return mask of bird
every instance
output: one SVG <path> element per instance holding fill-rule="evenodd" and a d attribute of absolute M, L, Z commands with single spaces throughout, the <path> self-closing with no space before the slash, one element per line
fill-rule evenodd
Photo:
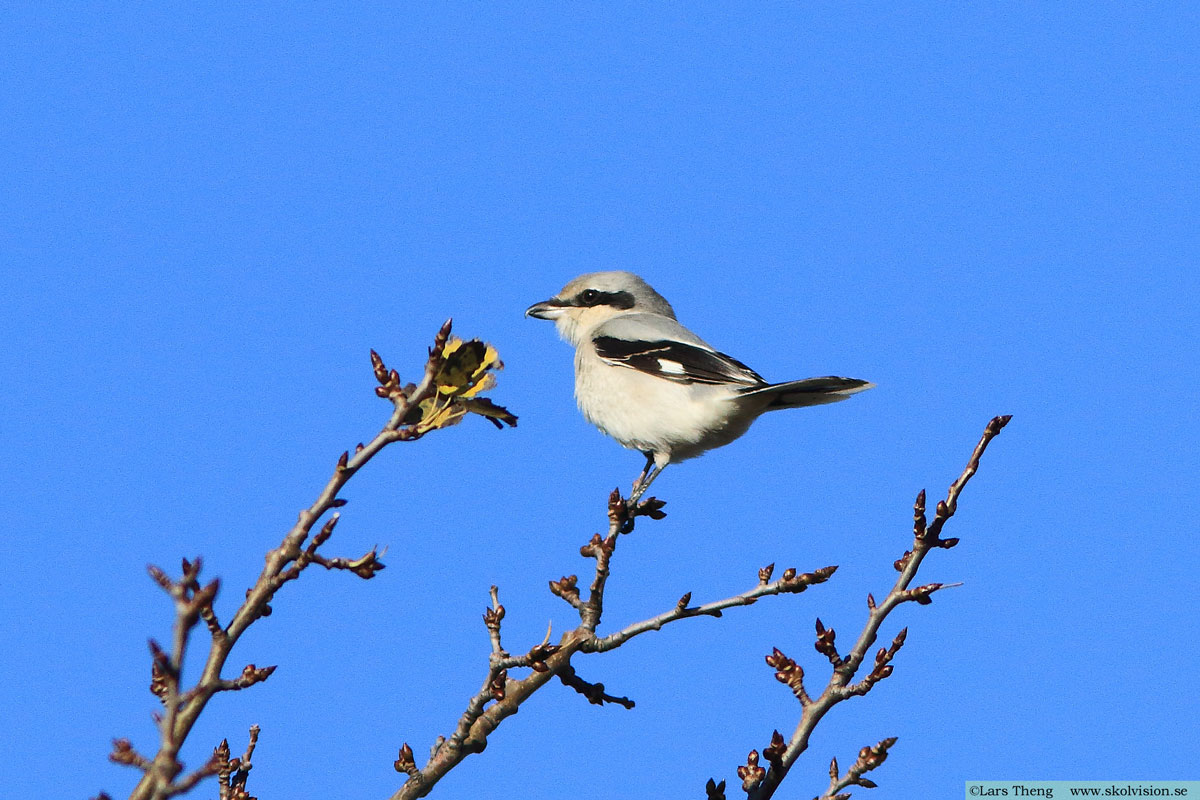
<path fill-rule="evenodd" d="M 757 418 L 768 411 L 838 402 L 875 385 L 865 380 L 832 376 L 771 383 L 740 361 L 713 348 L 678 321 L 671 304 L 638 275 L 625 271 L 604 271 L 577 276 L 552 298 L 529 306 L 524 316 L 553 321 L 561 337 L 574 347 L 575 399 L 585 419 L 626 448 L 640 451 L 647 460 L 629 498 L 634 505 L 667 465 L 689 459 L 730 443 L 745 433 Z"/>

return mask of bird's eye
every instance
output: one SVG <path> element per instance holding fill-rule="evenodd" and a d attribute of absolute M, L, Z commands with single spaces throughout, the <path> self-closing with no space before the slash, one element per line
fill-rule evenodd
<path fill-rule="evenodd" d="M 600 293 L 596 290 L 592 289 L 588 289 L 579 294 L 579 299 L 582 304 L 586 306 L 593 306 L 597 304 L 600 299 Z"/>

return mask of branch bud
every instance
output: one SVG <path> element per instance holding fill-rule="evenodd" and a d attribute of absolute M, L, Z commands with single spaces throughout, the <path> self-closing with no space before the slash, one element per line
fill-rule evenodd
<path fill-rule="evenodd" d="M 245 666 L 240 676 L 232 682 L 231 689 L 237 690 L 244 689 L 264 681 L 277 669 L 276 665 L 259 668 L 252 663 Z"/>
<path fill-rule="evenodd" d="M 503 605 L 499 605 L 494 608 L 486 608 L 483 617 L 484 622 L 489 631 L 499 631 L 501 626 L 500 624 L 505 615 L 505 610 Z"/>
<path fill-rule="evenodd" d="M 791 688 L 794 695 L 801 701 L 802 705 L 808 705 L 809 699 L 803 684 L 804 672 L 801 666 L 785 655 L 777 648 L 773 648 L 773 652 L 765 657 L 766 663 L 776 670 L 775 676 L 778 681 L 787 685 Z"/>
<path fill-rule="evenodd" d="M 777 769 L 781 767 L 783 756 L 787 749 L 787 745 L 782 735 L 778 730 L 774 730 L 772 736 L 770 745 L 764 749 L 763 754 L 771 765 Z"/>
<path fill-rule="evenodd" d="M 379 354 L 374 349 L 370 349 L 370 358 L 374 375 L 377 381 L 382 385 L 386 385 L 388 379 L 387 370 Z"/>
<path fill-rule="evenodd" d="M 148 770 L 151 765 L 150 761 L 135 750 L 128 739 L 121 738 L 113 740 L 113 749 L 109 756 L 110 761 L 119 764 L 136 767 L 144 771 Z"/>
<path fill-rule="evenodd" d="M 404 743 L 399 750 L 398 757 L 394 763 L 394 767 L 397 772 L 408 774 L 411 777 L 419 772 L 416 767 L 412 749 L 408 743 Z"/>
<path fill-rule="evenodd" d="M 750 792 L 761 783 L 765 776 L 766 772 L 765 768 L 758 765 L 759 755 L 757 750 L 751 750 L 747 757 L 746 764 L 737 768 L 737 776 L 743 780 L 742 786 L 744 791 Z"/>
<path fill-rule="evenodd" d="M 526 656 L 529 662 L 529 666 L 536 672 L 548 672 L 549 666 L 545 663 L 547 659 L 556 653 L 561 649 L 559 645 L 545 644 L 540 644 L 533 647 Z"/>
<path fill-rule="evenodd" d="M 573 605 L 579 601 L 580 595 L 577 585 L 578 577 L 574 574 L 563 577 L 557 581 L 553 580 L 549 581 L 549 587 L 552 593 L 561 598 L 568 601 Z"/>
<path fill-rule="evenodd" d="M 147 570 L 151 578 L 165 591 L 171 593 L 174 588 L 174 583 L 162 569 L 152 564 L 147 564 Z"/>
<path fill-rule="evenodd" d="M 506 693 L 507 670 L 501 670 L 489 684 L 489 691 L 493 699 L 497 701 L 501 701 L 505 699 Z"/>
<path fill-rule="evenodd" d="M 921 539 L 925 537 L 927 524 L 926 511 L 926 493 L 923 488 L 919 493 L 914 503 L 914 535 L 916 539 Z"/>
<path fill-rule="evenodd" d="M 333 531 L 340 519 L 340 513 L 334 512 L 315 536 L 307 549 L 313 552 L 328 540 L 331 536 Z"/>
<path fill-rule="evenodd" d="M 815 643 L 815 649 L 820 653 L 826 657 L 835 668 L 840 667 L 844 663 L 836 648 L 835 641 L 836 632 L 833 628 L 826 629 L 819 618 L 816 621 L 816 631 L 817 635 Z"/>

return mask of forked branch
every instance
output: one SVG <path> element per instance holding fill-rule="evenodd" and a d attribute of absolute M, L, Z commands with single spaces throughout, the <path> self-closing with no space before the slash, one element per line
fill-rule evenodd
<path fill-rule="evenodd" d="M 254 621 L 270 614 L 276 592 L 314 563 L 331 570 L 343 570 L 368 580 L 385 567 L 374 548 L 359 558 L 327 557 L 318 550 L 331 536 L 340 516 L 334 510 L 347 504 L 338 494 L 355 473 L 392 442 L 416 440 L 432 430 L 457 423 L 467 413 L 481 414 L 498 426 L 516 424 L 516 417 L 479 394 L 494 384 L 493 371 L 502 367 L 493 348 L 476 340 L 465 342 L 451 337 L 449 320 L 439 330 L 430 349 L 419 384 L 402 385 L 395 370 L 388 370 L 374 350 L 371 354 L 373 370 L 379 384 L 375 393 L 391 402 L 394 408 L 388 421 L 372 440 L 340 455 L 329 480 L 309 507 L 303 510 L 278 547 L 267 553 L 265 566 L 226 626 L 221 624 L 213 607 L 220 583 L 200 584 L 201 559 L 183 560 L 180 579 L 173 579 L 156 566 L 149 567 L 151 577 L 174 601 L 176 616 L 169 650 L 151 640 L 151 690 L 163 704 L 163 713 L 157 717 L 160 743 L 154 757 L 141 756 L 126 739 L 116 740 L 111 760 L 141 770 L 143 775 L 130 797 L 136 800 L 162 800 L 188 791 L 204 778 L 215 774 L 221 778 L 221 798 L 245 798 L 244 783 L 258 731 L 252 727 L 249 747 L 242 758 L 230 760 L 226 743 L 204 767 L 186 775 L 178 753 L 209 700 L 219 692 L 241 690 L 267 679 L 276 668 L 246 665 L 234 679 L 220 677 L 235 644 Z M 209 652 L 196 683 L 185 690 L 182 676 L 185 653 L 196 628 L 202 621 L 210 636 Z M 314 536 L 313 527 L 328 513 L 326 521 Z"/>
<path fill-rule="evenodd" d="M 608 693 L 603 683 L 588 682 L 577 675 L 572 659 L 576 654 L 612 651 L 637 636 L 679 620 L 700 617 L 720 617 L 725 609 L 750 605 L 763 597 L 802 592 L 812 585 L 826 582 L 837 569 L 833 565 L 802 574 L 790 567 L 773 581 L 774 564 L 757 570 L 755 585 L 744 593 L 692 607 L 690 592 L 684 594 L 671 609 L 602 637 L 595 633 L 603 613 L 607 580 L 620 536 L 633 532 L 637 518 L 663 519 L 663 501 L 652 497 L 635 504 L 614 490 L 608 500 L 608 532 L 603 537 L 596 533 L 580 550 L 581 555 L 596 562 L 586 597 L 580 592 L 578 575 L 569 575 L 549 583 L 551 591 L 577 610 L 580 625 L 562 635 L 557 644 L 550 644 L 549 637 L 523 656 L 511 657 L 500 647 L 500 628 L 504 613 L 492 586 L 492 606 L 485 611 L 484 620 L 493 644 L 483 685 L 470 701 L 450 737 L 439 737 L 425 766 L 417 767 L 411 746 L 404 744 L 395 763 L 396 770 L 406 775 L 406 781 L 390 800 L 407 800 L 426 796 L 440 780 L 468 756 L 483 750 L 491 733 L 529 698 L 555 677 L 596 705 L 612 703 L 633 709 L 635 701 Z M 509 676 L 509 669 L 528 668 L 531 674 L 521 680 Z"/>
<path fill-rule="evenodd" d="M 770 746 L 764 749 L 768 766 L 760 766 L 758 750 L 752 750 L 737 772 L 749 800 L 769 800 L 802 752 L 806 751 L 813 728 L 835 705 L 851 697 L 867 694 L 877 683 L 892 674 L 891 662 L 904 644 L 908 628 L 902 629 L 887 647 L 877 649 L 870 670 L 859 679 L 858 674 L 885 620 L 897 607 L 907 602 L 929 604 L 934 593 L 951 585 L 934 583 L 911 587 L 925 555 L 935 549 L 955 547 L 959 539 L 940 537 L 946 522 L 955 514 L 959 498 L 968 481 L 976 474 L 984 451 L 1012 417 L 998 416 L 989 421 L 964 470 L 951 485 L 945 500 L 938 502 L 932 523 L 927 519 L 923 489 L 914 503 L 914 545 L 893 564 L 900 575 L 882 602 L 878 604 L 873 595 L 867 595 L 868 620 L 849 652 L 842 654 L 836 645 L 836 632 L 817 619 L 815 649 L 831 663 L 832 673 L 821 693 L 813 698 L 804 685 L 804 669 L 777 649 L 766 657 L 767 664 L 775 670 L 777 680 L 787 685 L 801 704 L 801 717 L 786 747 L 777 730 Z M 846 797 L 842 793 L 847 787 L 874 785 L 861 774 L 881 764 L 894 738 L 862 751 L 856 764 L 842 777 L 836 774 L 836 760 L 831 770 L 831 784 L 823 798 Z M 719 784 L 709 781 L 708 796 L 723 795 L 724 781 Z"/>

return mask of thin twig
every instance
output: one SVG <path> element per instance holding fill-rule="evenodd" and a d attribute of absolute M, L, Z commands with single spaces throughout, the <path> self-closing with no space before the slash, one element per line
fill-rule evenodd
<path fill-rule="evenodd" d="M 808 586 L 825 582 L 837 571 L 837 566 L 828 566 L 809 573 L 796 574 L 794 569 L 785 571 L 785 576 L 773 582 L 757 585 L 748 591 L 720 600 L 694 607 L 680 606 L 651 618 L 632 624 L 621 630 L 607 636 L 588 642 L 582 649 L 586 652 L 604 652 L 620 646 L 630 639 L 645 632 L 660 630 L 664 625 L 677 620 L 702 616 L 721 617 L 724 609 L 751 605 L 762 597 L 788 593 L 798 593 L 804 591 Z"/>
<path fill-rule="evenodd" d="M 254 621 L 271 613 L 270 602 L 281 586 L 297 577 L 309 563 L 351 572 L 368 579 L 384 567 L 374 549 L 357 559 L 327 558 L 316 549 L 329 538 L 339 517 L 335 512 L 310 542 L 313 526 L 329 512 L 346 504 L 338 495 L 350 478 L 390 443 L 418 439 L 437 425 L 420 425 L 423 415 L 415 412 L 426 401 L 439 395 L 438 379 L 450 337 L 451 323 L 448 319 L 435 336 L 419 384 L 402 386 L 395 371 L 389 371 L 374 351 L 371 358 L 379 385 L 375 393 L 392 401 L 393 410 L 387 423 L 369 442 L 341 455 L 331 477 L 310 506 L 302 511 L 278 547 L 268 552 L 263 570 L 228 624 L 222 628 L 211 605 L 217 590 L 216 581 L 202 588 L 197 581 L 201 562 L 184 562 L 182 579 L 173 582 L 161 569 L 151 568 L 151 576 L 175 599 L 176 615 L 169 655 L 152 642 L 153 676 L 151 687 L 165 705 L 160 721 L 160 747 L 152 760 L 137 756 L 125 740 L 114 752 L 113 760 L 140 768 L 145 773 L 131 795 L 131 800 L 161 800 L 186 790 L 204 775 L 194 774 L 176 783 L 175 779 L 184 768 L 177 758 L 180 749 L 211 697 L 220 692 L 245 688 L 267 678 L 275 667 L 259 668 L 249 664 L 238 679 L 224 680 L 220 675 L 238 639 Z M 180 682 L 185 653 L 194 627 L 202 619 L 213 639 L 200 677 L 192 688 L 182 692 Z M 515 424 L 515 417 L 479 397 L 471 400 L 491 411 L 503 412 L 508 423 Z M 477 381 L 492 366 L 486 363 L 478 368 Z M 255 736 L 247 753 L 245 769 Z"/>
<path fill-rule="evenodd" d="M 626 697 L 619 697 L 607 694 L 603 683 L 591 683 L 579 677 L 569 664 L 557 673 L 560 680 L 564 685 L 574 689 L 588 699 L 591 704 L 602 705 L 607 702 L 621 705 L 628 709 L 635 708 L 635 702 Z"/>
<path fill-rule="evenodd" d="M 837 758 L 832 759 L 830 766 L 830 784 L 824 793 L 813 800 L 846 800 L 849 796 L 844 790 L 852 786 L 867 788 L 876 788 L 874 781 L 863 777 L 863 774 L 880 766 L 887 757 L 889 749 L 897 742 L 897 737 L 889 737 L 875 745 L 862 748 L 854 764 L 843 774 L 839 774 Z"/>
<path fill-rule="evenodd" d="M 773 566 L 759 570 L 757 586 L 738 595 L 690 608 L 691 592 L 684 595 L 673 609 L 601 638 L 594 633 L 603 612 L 606 583 L 615 549 L 621 535 L 632 532 L 637 517 L 663 518 L 662 501 L 652 498 L 633 505 L 614 490 L 608 501 L 608 535 L 595 535 L 579 551 L 596 562 L 587 600 L 581 599 L 575 575 L 549 582 L 551 590 L 579 611 L 580 625 L 562 636 L 556 646 L 545 641 L 520 657 L 500 657 L 497 650 L 503 613 L 493 586 L 492 607 L 485 611 L 484 620 L 494 644 L 482 688 L 470 699 L 451 736 L 433 745 L 429 761 L 421 768 L 413 762 L 411 746 L 403 745 L 394 766 L 408 778 L 390 800 L 409 800 L 426 796 L 441 779 L 469 755 L 483 751 L 489 735 L 554 676 L 595 704 L 613 703 L 632 709 L 635 701 L 607 693 L 603 684 L 587 682 L 577 675 L 571 661 L 576 653 L 606 652 L 649 630 L 657 630 L 674 621 L 703 616 L 720 617 L 724 609 L 750 605 L 765 596 L 803 592 L 808 586 L 826 581 L 837 567 L 827 567 L 804 574 L 788 568 L 778 580 L 771 582 Z M 510 679 L 506 670 L 520 667 L 533 670 L 525 679 Z"/>
<path fill-rule="evenodd" d="M 771 798 L 801 753 L 807 749 L 810 736 L 818 723 L 836 704 L 854 696 L 864 695 L 879 681 L 891 674 L 891 661 L 904 643 L 907 628 L 900 632 L 889 647 L 877 651 L 871 672 L 858 682 L 852 682 L 869 650 L 876 641 L 880 627 L 896 607 L 910 601 L 927 605 L 933 593 L 948 586 L 936 583 L 910 588 L 924 557 L 933 549 L 954 547 L 958 539 L 942 539 L 940 534 L 947 520 L 955 513 L 958 500 L 967 483 L 977 472 L 980 460 L 988 445 L 1010 420 L 1011 416 L 997 416 L 989 422 L 962 473 L 950 486 L 946 500 L 938 503 L 933 523 L 926 524 L 924 491 L 920 492 L 914 505 L 914 547 L 895 562 L 899 576 L 883 602 L 877 604 L 873 596 L 868 597 L 869 618 L 851 650 L 843 657 L 837 650 L 834 631 L 817 622 L 817 649 L 833 664 L 833 673 L 819 697 L 811 698 L 803 687 L 803 670 L 777 650 L 766 659 L 777 670 L 776 677 L 790 686 L 801 702 L 801 717 L 785 749 L 771 760 L 769 768 L 758 767 L 758 752 L 752 750 L 746 764 L 738 769 L 748 800 L 767 800 Z"/>

